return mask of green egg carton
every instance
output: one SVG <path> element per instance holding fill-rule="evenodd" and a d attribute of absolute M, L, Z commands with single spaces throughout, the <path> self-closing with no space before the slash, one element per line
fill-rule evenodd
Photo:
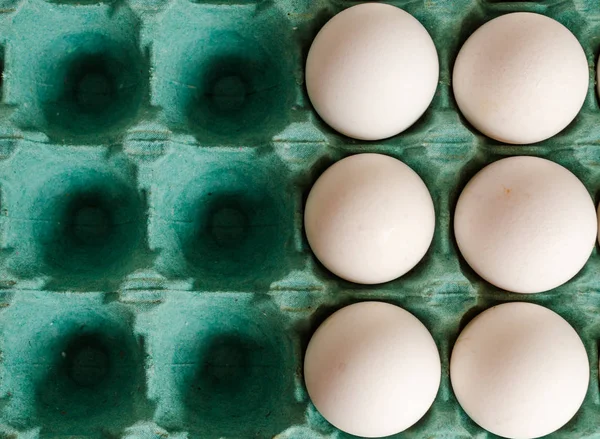
<path fill-rule="evenodd" d="M 2 72 L 0 115 L 0 439 L 71 438 L 126 439 L 211 438 L 350 439 L 326 422 L 310 402 L 303 381 L 303 354 L 312 333 L 328 315 L 347 304 L 371 299 L 397 304 L 417 316 L 431 330 L 442 358 L 442 384 L 432 408 L 416 425 L 395 437 L 422 439 L 494 438 L 465 416 L 451 389 L 448 366 L 452 346 L 463 326 L 482 310 L 503 302 L 523 300 L 547 306 L 567 318 L 583 339 L 591 364 L 590 391 L 575 418 L 552 438 L 600 438 L 600 398 L 598 378 L 598 341 L 600 337 L 600 258 L 596 249 L 586 267 L 570 282 L 550 292 L 526 296 L 504 292 L 480 279 L 460 256 L 452 231 L 453 210 L 462 187 L 484 165 L 509 155 L 536 155 L 558 162 L 574 172 L 600 201 L 600 110 L 595 90 L 595 62 L 600 52 L 600 4 L 597 0 L 495 1 L 450 0 L 391 1 L 415 16 L 428 29 L 438 49 L 441 70 L 437 92 L 429 110 L 413 127 L 396 137 L 375 143 L 351 140 L 326 127 L 311 107 L 303 82 L 304 61 L 313 38 L 328 18 L 357 2 L 338 0 L 114 0 L 1 0 L 0 5 L 0 65 Z M 530 146 L 506 146 L 480 135 L 460 116 L 451 91 L 451 71 L 460 46 L 475 29 L 496 16 L 515 11 L 539 12 L 562 22 L 579 38 L 590 64 L 590 87 L 582 112 L 568 128 L 550 140 Z M 437 220 L 434 242 L 421 264 L 400 279 L 378 286 L 361 286 L 336 278 L 317 262 L 306 243 L 302 223 L 304 201 L 314 181 L 334 160 L 363 151 L 387 154 L 406 162 L 425 180 L 434 200 Z"/>

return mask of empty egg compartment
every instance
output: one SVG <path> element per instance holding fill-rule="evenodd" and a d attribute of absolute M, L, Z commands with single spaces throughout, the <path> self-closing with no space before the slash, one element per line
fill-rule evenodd
<path fill-rule="evenodd" d="M 83 8 L 67 7 L 39 0 L 32 0 L 25 3 L 13 17 L 7 39 L 7 67 L 5 100 L 16 108 L 12 118 L 15 124 L 24 131 L 24 137 L 39 138 L 39 131 L 51 142 L 82 144 L 112 144 L 119 140 L 127 129 L 144 117 L 149 101 L 149 68 L 147 56 L 141 51 L 138 34 L 141 24 L 138 18 L 124 5 L 114 10 L 108 5 L 103 4 Z"/>
<path fill-rule="evenodd" d="M 146 241 L 147 218 L 145 200 L 136 187 L 136 171 L 124 155 L 102 148 L 75 150 L 61 149 L 41 144 L 24 144 L 10 159 L 0 163 L 0 185 L 3 214 L 0 219 L 3 233 L 2 247 L 5 277 L 20 285 L 36 288 L 68 289 L 82 291 L 113 291 L 128 273 L 151 263 Z"/>
<path fill-rule="evenodd" d="M 7 36 L 9 32 L 9 19 L 10 15 L 4 15 L 0 12 L 0 160 L 7 158 L 14 150 L 18 141 L 22 136 L 19 129 L 12 123 L 11 118 L 14 112 L 15 108 L 6 101 L 6 95 L 5 91 L 6 85 L 6 79 L 9 75 L 6 68 L 6 56 Z M 12 6 L 7 1 L 5 13 L 12 12 Z M 2 10 L 2 4 L 0 1 L 0 11 Z"/>
<path fill-rule="evenodd" d="M 286 165 L 267 149 L 198 149 L 190 145 L 173 144 L 165 155 L 142 170 L 140 179 L 149 194 L 150 214 L 149 232 L 151 249 L 158 254 L 155 267 L 161 274 L 172 279 L 191 279 L 197 288 L 206 290 L 233 291 L 252 289 L 267 291 L 271 283 L 284 276 L 299 263 L 293 244 L 296 201 L 290 194 L 291 186 Z"/>
<path fill-rule="evenodd" d="M 299 353 L 295 350 L 289 321 L 267 295 L 250 293 L 228 294 L 201 292 L 180 292 L 165 297 L 164 301 L 141 316 L 138 322 L 138 330 L 147 339 L 148 359 L 148 382 L 149 396 L 156 405 L 153 421 L 167 431 L 185 431 L 190 438 L 257 437 L 272 437 L 291 424 L 301 423 L 304 406 L 296 398 Z"/>
<path fill-rule="evenodd" d="M 290 37 L 291 29 L 284 15 L 273 5 L 266 7 L 261 3 L 246 3 L 233 5 L 192 3 L 187 0 L 175 0 L 165 13 L 155 17 L 150 38 L 153 63 L 153 104 L 161 108 L 160 117 L 171 130 L 182 135 L 192 135 L 202 145 L 258 145 L 266 143 L 289 123 L 291 109 L 299 89 L 294 78 L 294 49 Z"/>
<path fill-rule="evenodd" d="M 0 340 L 3 356 L 0 368 L 3 379 L 0 388 L 3 402 L 0 411 L 2 422 L 18 431 L 37 430 L 38 437 L 83 436 L 88 437 L 117 437 L 127 427 L 134 424 L 138 419 L 147 419 L 152 414 L 152 407 L 146 396 L 143 340 L 133 333 L 134 314 L 125 306 L 102 294 L 92 293 L 88 294 L 20 291 L 15 291 L 3 311 L 0 326 Z"/>

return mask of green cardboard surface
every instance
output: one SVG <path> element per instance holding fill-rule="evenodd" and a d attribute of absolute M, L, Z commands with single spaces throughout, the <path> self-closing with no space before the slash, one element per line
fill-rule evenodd
<path fill-rule="evenodd" d="M 393 1 L 422 21 L 437 45 L 441 68 L 438 88 L 431 107 L 415 125 L 397 137 L 378 142 L 359 142 L 335 133 L 318 118 L 308 100 L 303 81 L 304 60 L 313 37 L 329 17 L 356 2 L 336 0 L 227 1 L 153 0 L 82 1 L 4 0 L 0 2 L 0 65 L 3 70 L 0 134 L 0 438 L 266 438 L 291 439 L 350 438 L 329 425 L 311 405 L 302 381 L 303 352 L 318 323 L 340 307 L 361 300 L 380 300 L 400 305 L 420 318 L 433 334 L 442 358 L 442 385 L 428 415 L 397 438 L 493 438 L 464 415 L 453 395 L 448 374 L 449 353 L 462 327 L 479 312 L 501 302 L 524 300 L 550 307 L 569 321 L 582 337 L 590 359 L 591 379 L 585 402 L 576 417 L 552 438 L 600 438 L 600 396 L 598 382 L 598 341 L 600 337 L 600 259 L 596 249 L 586 267 L 570 282 L 548 293 L 526 296 L 503 292 L 480 279 L 460 256 L 452 231 L 452 216 L 458 195 L 470 177 L 491 161 L 511 155 L 536 155 L 563 164 L 582 180 L 598 204 L 600 192 L 600 110 L 595 90 L 596 60 L 600 50 L 600 4 L 595 0 L 501 2 L 460 0 Z M 531 146 L 504 146 L 477 133 L 460 115 L 452 95 L 451 70 L 460 46 L 475 29 L 495 16 L 514 11 L 536 11 L 561 21 L 578 37 L 590 65 L 590 87 L 584 107 L 574 122 L 556 137 Z M 378 286 L 354 285 L 329 274 L 312 256 L 302 229 L 303 204 L 314 180 L 335 160 L 360 152 L 379 152 L 398 158 L 416 170 L 430 189 L 436 208 L 436 233 L 430 250 L 418 266 L 400 279 Z"/>

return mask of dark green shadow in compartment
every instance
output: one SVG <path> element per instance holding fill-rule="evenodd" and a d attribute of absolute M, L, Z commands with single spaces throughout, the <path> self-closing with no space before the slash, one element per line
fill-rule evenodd
<path fill-rule="evenodd" d="M 270 284 L 286 275 L 293 265 L 294 204 L 289 194 L 285 165 L 271 158 L 265 160 L 252 149 L 242 151 L 200 154 L 195 153 L 188 156 L 183 148 L 165 160 L 164 168 L 168 175 L 154 174 L 155 182 L 168 177 L 169 185 L 159 185 L 152 191 L 151 212 L 162 212 L 162 216 L 154 218 L 151 233 L 159 250 L 158 270 L 169 277 L 194 279 L 198 288 L 222 291 L 253 288 L 268 289 Z M 178 179 L 174 181 L 169 169 L 179 169 Z"/>
<path fill-rule="evenodd" d="M 246 279 L 256 279 L 275 280 L 278 267 L 282 262 L 282 253 L 286 231 L 281 208 L 271 194 L 264 194 L 265 187 L 257 187 L 243 191 L 241 187 L 215 188 L 213 192 L 204 192 L 193 206 L 178 206 L 179 210 L 191 207 L 195 210 L 196 216 L 192 222 L 178 227 L 182 241 L 182 248 L 190 270 L 199 278 L 198 282 L 204 285 L 211 284 L 215 286 L 242 282 Z"/>
<path fill-rule="evenodd" d="M 109 138 L 135 122 L 143 97 L 146 93 L 145 62 L 132 44 L 125 44 L 100 34 L 91 33 L 61 36 L 53 41 L 45 54 L 48 64 L 43 72 L 43 87 L 39 87 L 37 93 L 44 116 L 41 128 L 52 140 L 65 140 L 69 142 L 97 142 L 99 137 Z"/>
<path fill-rule="evenodd" d="M 0 103 L 2 103 L 4 95 L 4 82 L 5 62 L 5 48 L 2 46 L 0 46 Z"/>
<path fill-rule="evenodd" d="M 118 0 L 44 0 L 48 2 L 61 5 L 68 5 L 79 6 L 86 5 L 107 4 L 113 4 Z"/>
<path fill-rule="evenodd" d="M 60 343 L 62 348 L 52 353 L 51 364 L 44 380 L 39 386 L 36 397 L 38 418 L 39 422 L 47 433 L 85 431 L 89 418 L 105 417 L 107 412 L 113 412 L 113 416 L 122 416 L 117 410 L 131 410 L 130 404 L 127 400 L 131 394 L 143 388 L 143 375 L 139 362 L 140 358 L 131 357 L 136 355 L 133 341 L 125 334 L 105 329 L 103 333 L 98 329 L 92 331 L 86 330 L 86 324 L 82 323 L 82 329 L 66 335 Z M 124 413 L 125 418 L 132 416 Z"/>
<path fill-rule="evenodd" d="M 80 387 L 86 387 L 90 388 L 102 383 L 109 373 L 111 368 L 110 355 L 100 337 L 96 335 L 87 335 L 76 339 L 66 348 L 64 356 L 67 375 L 72 383 Z"/>
<path fill-rule="evenodd" d="M 286 125 L 285 114 L 286 106 L 290 106 L 289 96 L 286 96 L 285 81 L 278 67 L 273 66 L 267 55 L 255 48 L 252 54 L 239 53 L 235 54 L 214 56 L 199 64 L 195 79 L 191 78 L 191 83 L 196 85 L 184 99 L 183 105 L 187 114 L 189 128 L 200 140 L 208 134 L 215 137 L 212 138 L 238 136 L 242 139 L 257 136 L 264 131 L 264 138 L 269 139 Z M 225 45 L 228 39 L 226 35 L 223 39 Z M 242 42 L 236 42 L 241 49 Z"/>
<path fill-rule="evenodd" d="M 185 400 L 190 420 L 206 417 L 212 423 L 224 425 L 234 417 L 250 419 L 255 416 L 270 417 L 269 408 L 273 405 L 277 395 L 275 390 L 281 385 L 281 376 L 277 373 L 278 363 L 282 361 L 274 346 L 265 345 L 264 341 L 244 334 L 232 332 L 223 334 L 216 334 L 202 346 L 198 358 L 197 368 Z M 270 377 L 273 381 L 266 387 L 265 377 Z"/>
<path fill-rule="evenodd" d="M 144 215 L 142 201 L 133 189 L 113 180 L 108 176 L 96 176 L 82 173 L 80 181 L 72 181 L 60 203 L 48 207 L 49 222 L 45 223 L 47 230 L 39 233 L 48 236 L 48 241 L 43 243 L 42 256 L 43 262 L 52 278 L 59 279 L 71 278 L 74 284 L 81 282 L 89 282 L 97 278 L 121 277 L 136 265 L 131 259 L 143 238 L 144 230 Z M 48 186 L 56 188 L 56 184 Z"/>
<path fill-rule="evenodd" d="M 280 346 L 275 333 L 262 333 L 259 327 L 254 327 L 246 322 L 239 328 L 218 325 L 213 321 L 214 330 L 205 327 L 206 333 L 193 344 L 197 350 L 191 360 L 193 364 L 183 388 L 185 412 L 185 424 L 200 432 L 202 437 L 215 438 L 227 435 L 238 437 L 245 435 L 260 437 L 270 437 L 280 431 L 284 421 L 280 412 L 283 407 L 278 407 L 290 394 L 285 394 L 292 377 L 289 359 L 285 357 L 286 345 Z M 275 328 L 267 328 L 270 332 Z"/>
<path fill-rule="evenodd" d="M 25 138 L 30 135 L 29 131 L 42 132 L 47 135 L 52 143 L 83 144 L 112 144 L 120 141 L 128 129 L 145 115 L 149 107 L 149 58 L 139 47 L 140 19 L 125 5 L 114 9 L 104 1 L 32 0 L 21 6 L 13 20 L 13 33 L 18 36 L 8 41 L 7 61 L 10 71 L 7 82 L 7 102 L 17 107 L 11 118 L 17 126 L 26 131 Z M 69 9 L 69 4 L 83 6 Z"/>
<path fill-rule="evenodd" d="M 158 354 L 151 386 L 157 393 L 159 411 L 154 421 L 168 429 L 188 431 L 191 438 L 214 439 L 224 437 L 272 437 L 283 430 L 290 422 L 302 422 L 304 407 L 294 399 L 296 365 L 291 341 L 286 333 L 285 323 L 280 315 L 271 305 L 254 300 L 249 297 L 239 298 L 229 295 L 209 294 L 192 301 L 188 298 L 168 302 L 156 310 L 153 326 L 164 328 L 149 341 L 151 350 Z M 170 393 L 161 389 L 170 388 Z"/>
<path fill-rule="evenodd" d="M 153 408 L 146 398 L 146 385 L 144 367 L 144 344 L 132 331 L 133 317 L 126 308 L 117 303 L 105 303 L 98 294 L 66 296 L 58 296 L 54 293 L 38 293 L 34 292 L 12 304 L 3 316 L 2 335 L 4 367 L 11 371 L 10 381 L 1 385 L 12 394 L 3 410 L 3 420 L 20 429 L 40 427 L 39 437 L 85 436 L 90 437 L 115 437 L 139 419 L 145 419 L 151 415 Z M 24 320 L 28 321 L 26 325 L 19 324 Z"/>
<path fill-rule="evenodd" d="M 163 23 L 168 32 L 159 36 L 155 42 L 156 71 L 155 76 L 155 92 L 157 104 L 162 107 L 166 122 L 173 130 L 192 133 L 201 143 L 252 144 L 264 143 L 286 127 L 290 120 L 290 113 L 295 97 L 296 87 L 289 47 L 286 43 L 289 30 L 287 22 L 283 17 L 256 15 L 248 15 L 250 11 L 246 8 L 221 12 L 217 9 L 210 8 L 192 16 L 187 12 L 187 19 L 182 23 L 181 16 L 184 12 L 176 5 L 164 18 Z M 173 29 L 169 25 L 172 21 L 177 23 L 180 38 L 173 38 Z M 196 16 L 203 21 L 198 25 L 194 24 Z"/>
<path fill-rule="evenodd" d="M 15 236 L 30 236 L 31 243 L 27 247 L 31 252 L 16 249 L 19 254 L 12 264 L 12 269 L 25 278 L 43 275 L 49 278 L 48 289 L 104 290 L 116 287 L 123 276 L 144 263 L 146 213 L 143 199 L 133 186 L 107 170 L 101 170 L 82 166 L 72 169 L 65 169 L 35 184 L 29 192 L 34 196 L 31 207 L 25 207 L 27 219 L 21 220 L 17 209 L 12 213 L 18 217 L 10 220 L 11 234 Z"/>

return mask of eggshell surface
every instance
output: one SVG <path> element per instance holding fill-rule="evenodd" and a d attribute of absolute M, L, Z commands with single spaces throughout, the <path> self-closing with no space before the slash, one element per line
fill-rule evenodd
<path fill-rule="evenodd" d="M 576 413 L 583 402 L 588 388 L 590 370 L 585 347 L 574 329 L 560 316 L 551 310 L 535 304 L 520 302 L 514 302 L 496 306 L 485 311 L 472 320 L 460 334 L 453 349 L 450 365 L 451 384 L 458 401 L 466 413 L 483 428 L 502 437 L 524 439 L 541 437 L 557 430 L 567 423 Z"/>
<path fill-rule="evenodd" d="M 597 60 L 596 67 L 597 65 L 596 78 L 596 91 L 599 96 L 600 94 L 600 68 L 598 68 L 600 65 L 600 56 Z"/>
<path fill-rule="evenodd" d="M 435 342 L 426 328 L 416 317 L 398 306 L 380 302 L 362 302 L 345 307 L 331 315 L 317 330 L 309 342 L 304 363 L 304 373 L 307 390 L 315 407 L 331 424 L 348 433 L 365 437 L 383 437 L 403 431 L 418 421 L 432 405 L 439 387 L 441 374 L 440 358 Z"/>
<path fill-rule="evenodd" d="M 394 6 L 377 3 L 367 3 L 348 8 L 335 16 L 322 28 L 312 43 L 306 62 L 305 80 L 309 97 L 316 111 L 332 128 L 350 137 L 366 140 L 382 139 L 398 134 L 413 124 L 426 110 L 435 94 L 439 73 L 439 66 L 436 48 L 426 29 L 410 14 Z"/>
<path fill-rule="evenodd" d="M 597 212 L 598 222 L 598 238 L 600 244 L 600 205 L 599 203 Z"/>
<path fill-rule="evenodd" d="M 550 18 L 539 14 L 519 12 L 504 15 L 490 21 L 475 31 L 463 45 L 456 59 L 452 81 L 455 97 L 461 112 L 473 126 L 487 136 L 505 143 L 524 144 L 538 142 L 551 137 L 563 130 L 576 117 L 582 106 L 588 90 L 589 78 L 588 62 L 582 47 L 576 38 L 565 26 Z"/>
<path fill-rule="evenodd" d="M 311 189 L 305 207 L 305 230 L 311 249 L 324 266 L 337 275 L 349 281 L 365 284 L 374 284 L 389 281 L 403 275 L 415 266 L 425 255 L 432 241 L 435 225 L 435 213 L 432 199 L 425 184 L 411 168 L 395 158 L 378 154 L 358 154 L 341 160 L 330 167 L 320 176 Z"/>
<path fill-rule="evenodd" d="M 542 158 L 520 156 L 502 159 L 487 166 L 472 178 L 461 193 L 456 208 L 454 220 L 455 235 L 460 252 L 473 270 L 490 283 L 509 291 L 520 293 L 534 293 L 546 291 L 562 285 L 578 273 L 588 260 L 595 245 L 598 226 L 595 207 L 590 195 L 579 179 L 564 167 Z"/>

